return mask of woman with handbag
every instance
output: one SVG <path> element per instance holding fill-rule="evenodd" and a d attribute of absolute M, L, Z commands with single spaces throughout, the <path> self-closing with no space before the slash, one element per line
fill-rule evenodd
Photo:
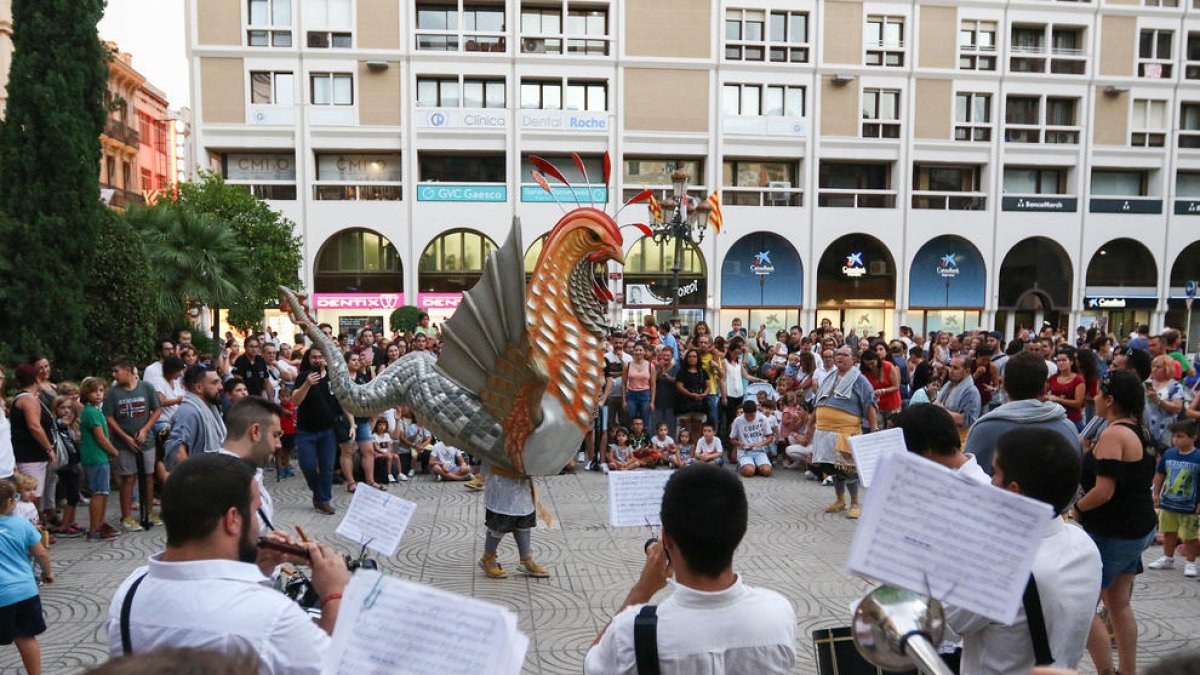
<path fill-rule="evenodd" d="M 41 390 L 37 378 L 38 370 L 32 363 L 26 363 L 16 367 L 15 374 L 20 391 L 12 400 L 12 426 L 11 435 L 17 471 L 33 477 L 37 482 L 36 495 L 40 498 L 46 485 L 47 472 L 52 465 L 57 465 L 57 450 L 53 440 L 54 419 L 49 409 L 39 398 Z"/>
<path fill-rule="evenodd" d="M 300 466 L 313 496 L 313 508 L 320 513 L 330 515 L 336 513 L 331 505 L 333 474 L 339 441 L 345 440 L 352 431 L 350 422 L 332 393 L 324 355 L 313 347 L 304 354 L 297 377 L 299 384 L 293 395 L 297 415 L 296 452 Z M 336 430 L 340 422 L 344 429 L 340 439 Z"/>

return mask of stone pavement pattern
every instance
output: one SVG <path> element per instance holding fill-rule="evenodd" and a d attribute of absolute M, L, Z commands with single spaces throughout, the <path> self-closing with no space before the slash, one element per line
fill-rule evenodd
<path fill-rule="evenodd" d="M 391 493 L 416 502 L 419 506 L 395 558 L 379 561 L 387 573 L 504 605 L 518 614 L 520 627 L 531 639 L 524 672 L 541 675 L 580 672 L 586 649 L 617 608 L 641 570 L 646 528 L 607 528 L 606 479 L 599 473 L 583 473 L 540 480 L 542 499 L 558 518 L 554 528 L 539 527 L 534 533 L 535 558 L 554 572 L 550 579 L 531 579 L 516 573 L 517 554 L 511 537 L 506 537 L 499 556 L 511 575 L 505 580 L 487 580 L 475 565 L 483 546 L 483 496 L 459 485 L 435 482 L 424 476 L 391 486 Z M 843 567 L 855 524 L 842 516 L 819 512 L 833 492 L 790 471 L 771 478 L 747 480 L 751 525 L 736 558 L 736 568 L 748 583 L 778 590 L 793 602 L 798 620 L 797 673 L 815 673 L 810 637 L 812 629 L 848 624 L 849 604 L 866 592 L 867 584 L 846 574 Z M 52 550 L 56 583 L 41 589 L 49 629 L 40 639 L 45 674 L 75 674 L 107 659 L 105 619 L 112 592 L 127 575 L 163 546 L 165 531 L 157 527 L 149 533 L 124 534 L 117 541 L 94 544 L 78 539 L 61 540 Z M 1200 646 L 1200 583 L 1174 571 L 1144 573 L 1136 582 L 1134 601 L 1140 628 L 1139 650 L 1145 665 L 1188 644 Z M 276 503 L 276 525 L 301 525 L 310 536 L 349 552 L 355 547 L 333 533 L 351 497 L 335 485 L 335 517 L 316 515 L 302 477 L 267 483 Z M 0 648 L 0 673 L 23 673 L 15 647 Z M 1161 553 L 1155 547 L 1144 554 L 1147 562 Z"/>

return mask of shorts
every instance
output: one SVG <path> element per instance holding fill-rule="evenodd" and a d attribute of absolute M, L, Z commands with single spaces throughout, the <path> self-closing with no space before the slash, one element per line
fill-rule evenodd
<path fill-rule="evenodd" d="M 497 534 L 503 534 L 521 530 L 530 530 L 536 526 L 536 513 L 531 513 L 519 516 L 497 513 L 485 508 L 485 526 L 490 533 Z"/>
<path fill-rule="evenodd" d="M 117 476 L 129 476 L 138 474 L 138 464 L 137 455 L 132 451 L 123 448 L 120 449 L 116 460 Z M 155 450 L 151 448 L 140 450 L 143 460 L 144 471 L 148 475 L 153 475 L 155 468 Z"/>
<path fill-rule="evenodd" d="M 1156 530 L 1152 528 L 1148 534 L 1138 539 L 1125 539 L 1089 533 L 1100 553 L 1102 564 L 1101 589 L 1108 589 L 1121 574 L 1141 574 L 1143 570 L 1141 555 L 1154 541 Z"/>
<path fill-rule="evenodd" d="M 1171 512 L 1164 509 L 1159 511 L 1159 531 L 1163 533 L 1178 533 L 1180 539 L 1184 541 L 1192 541 L 1197 539 L 1200 532 L 1200 514 L 1191 513 L 1191 514 Z"/>
<path fill-rule="evenodd" d="M 295 449 L 296 441 L 296 433 L 284 433 L 281 439 L 282 450 L 286 452 L 291 452 Z"/>
<path fill-rule="evenodd" d="M 16 638 L 34 637 L 41 634 L 47 630 L 39 594 L 26 599 L 0 608 L 0 645 L 11 645 Z"/>
<path fill-rule="evenodd" d="M 57 471 L 59 485 L 65 498 L 67 505 L 73 507 L 79 506 L 80 502 L 80 491 L 81 471 L 79 465 L 70 465 Z"/>
<path fill-rule="evenodd" d="M 97 465 L 82 466 L 84 472 L 87 486 L 93 495 L 108 495 L 111 490 L 111 469 L 108 463 Z"/>
<path fill-rule="evenodd" d="M 370 442 L 372 439 L 372 433 L 369 419 L 368 421 L 358 422 L 355 423 L 355 441 L 360 443 L 365 442 Z"/>
<path fill-rule="evenodd" d="M 749 451 L 743 451 L 738 454 L 738 466 L 754 466 L 755 468 L 763 466 L 770 466 L 770 461 L 767 452 L 763 450 L 753 450 Z"/>

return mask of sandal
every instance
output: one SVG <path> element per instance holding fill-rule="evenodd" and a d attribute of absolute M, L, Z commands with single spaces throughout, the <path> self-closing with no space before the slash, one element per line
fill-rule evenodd
<path fill-rule="evenodd" d="M 357 482 L 351 482 L 346 485 L 347 492 L 353 494 L 357 487 Z"/>
<path fill-rule="evenodd" d="M 375 482 L 370 482 L 372 483 L 368 483 L 369 486 L 377 490 L 386 490 L 386 487 L 380 484 Z"/>

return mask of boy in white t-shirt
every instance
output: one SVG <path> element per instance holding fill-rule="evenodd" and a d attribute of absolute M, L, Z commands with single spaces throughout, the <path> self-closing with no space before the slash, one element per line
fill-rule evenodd
<path fill-rule="evenodd" d="M 702 426 L 703 436 L 695 443 L 695 457 L 697 462 L 712 463 L 718 466 L 724 466 L 724 450 L 720 438 L 716 437 L 714 424 L 707 422 Z"/>
<path fill-rule="evenodd" d="M 447 445 L 440 440 L 431 447 L 430 470 L 435 476 L 435 480 L 468 481 L 474 478 L 463 454 L 459 449 Z"/>

